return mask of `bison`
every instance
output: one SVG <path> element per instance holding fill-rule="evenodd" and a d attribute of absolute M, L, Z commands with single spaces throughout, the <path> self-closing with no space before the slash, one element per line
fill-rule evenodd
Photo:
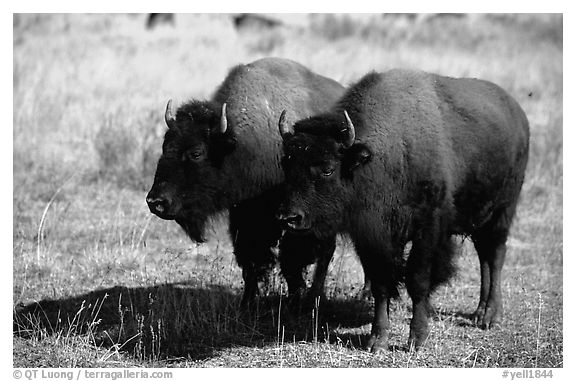
<path fill-rule="evenodd" d="M 339 233 L 349 233 L 371 286 L 375 302 L 375 313 L 367 349 L 376 352 L 388 348 L 390 299 L 398 296 L 398 287 L 403 281 L 413 304 L 408 346 L 418 349 L 428 336 L 429 299 L 432 292 L 441 284 L 447 281 L 454 272 L 452 235 L 465 235 L 471 237 L 480 260 L 481 277 L 480 298 L 474 317 L 484 327 L 489 328 L 499 323 L 502 317 L 501 274 L 506 252 L 506 242 L 522 186 L 529 151 L 529 126 L 525 114 L 516 101 L 497 85 L 486 81 L 468 78 L 456 79 L 424 72 L 397 69 L 382 73 L 369 73 L 349 89 L 331 111 L 290 124 L 286 119 L 287 111 L 278 118 L 284 153 L 282 164 L 286 177 L 286 197 L 277 215 L 288 231 L 315 235 L 319 239 Z M 408 241 L 412 243 L 407 259 L 402 255 Z"/>
<path fill-rule="evenodd" d="M 280 238 L 279 255 L 281 270 L 288 284 L 289 294 L 299 296 L 305 288 L 302 269 L 317 260 L 317 266 L 310 296 L 315 297 L 322 293 L 328 264 L 335 250 L 335 235 L 321 237 L 284 234 L 274 214 L 280 203 L 280 183 L 284 180 L 280 166 L 281 140 L 277 132 L 277 117 L 284 108 L 295 118 L 302 118 L 329 110 L 344 92 L 344 88 L 334 80 L 322 76 L 293 61 L 277 58 L 265 58 L 246 65 L 239 65 L 233 68 L 210 100 L 192 100 L 173 110 L 171 100 L 167 104 L 165 119 L 168 129 L 165 134 L 161 156 L 158 162 L 153 185 L 146 198 L 150 211 L 165 220 L 175 220 L 193 241 L 204 242 L 205 224 L 209 217 L 222 211 L 229 210 L 229 230 L 237 262 L 241 268 L 245 285 L 241 306 L 250 305 L 258 291 L 258 282 L 276 262 L 275 248 Z"/>
<path fill-rule="evenodd" d="M 170 13 L 149 13 L 147 17 L 146 24 L 146 29 L 151 30 L 159 26 L 163 25 L 167 25 L 174 26 L 175 23 L 174 14 Z"/>

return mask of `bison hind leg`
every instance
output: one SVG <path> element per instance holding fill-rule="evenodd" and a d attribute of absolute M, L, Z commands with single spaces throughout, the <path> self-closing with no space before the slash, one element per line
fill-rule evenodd
<path fill-rule="evenodd" d="M 480 298 L 478 306 L 473 316 L 474 322 L 482 328 L 487 329 L 497 326 L 501 323 L 502 311 L 501 273 L 505 259 L 506 251 L 506 242 L 515 210 L 515 204 L 505 208 L 501 209 L 493 214 L 492 218 L 483 226 L 471 235 L 479 258 L 481 273 L 481 279 Z"/>

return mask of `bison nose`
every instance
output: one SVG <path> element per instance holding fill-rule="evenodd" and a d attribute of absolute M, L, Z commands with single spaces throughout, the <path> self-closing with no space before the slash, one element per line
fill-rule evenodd
<path fill-rule="evenodd" d="M 281 210 L 276 214 L 276 218 L 284 225 L 292 229 L 297 230 L 301 230 L 306 228 L 303 223 L 305 214 L 302 210 L 298 209 L 293 209 L 288 211 L 286 210 Z"/>
<path fill-rule="evenodd" d="M 162 218 L 162 217 L 166 216 L 169 209 L 169 202 L 167 199 L 159 197 L 153 197 L 149 196 L 145 199 L 148 205 L 151 212 L 157 215 Z"/>

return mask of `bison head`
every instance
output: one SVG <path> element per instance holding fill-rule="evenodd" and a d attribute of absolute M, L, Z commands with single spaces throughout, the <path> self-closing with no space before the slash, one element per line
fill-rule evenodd
<path fill-rule="evenodd" d="M 282 165 L 285 175 L 285 199 L 277 213 L 277 217 L 289 230 L 302 232 L 309 231 L 319 237 L 331 236 L 341 229 L 345 211 L 352 189 L 349 185 L 355 170 L 370 160 L 372 154 L 364 144 L 355 141 L 355 127 L 345 110 L 341 115 L 327 114 L 303 120 L 290 127 L 285 120 L 285 112 L 280 116 L 279 128 L 283 141 L 284 155 L 282 159 Z"/>
<path fill-rule="evenodd" d="M 153 185 L 146 198 L 150 211 L 163 219 L 176 221 L 194 241 L 202 242 L 205 224 L 209 216 L 222 208 L 219 203 L 222 198 L 222 191 L 220 169 L 224 157 L 236 147 L 235 135 L 227 125 L 225 102 L 221 107 L 211 102 L 199 102 L 195 101 L 182 105 L 174 115 L 172 104 L 169 100 L 166 110 L 165 118 L 168 129 L 165 135 L 160 159 L 159 159 Z"/>

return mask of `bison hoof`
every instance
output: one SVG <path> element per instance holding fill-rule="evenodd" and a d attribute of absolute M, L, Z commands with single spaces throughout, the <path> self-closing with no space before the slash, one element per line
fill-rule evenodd
<path fill-rule="evenodd" d="M 427 331 L 428 330 L 417 333 L 415 331 L 411 330 L 408 341 L 408 350 L 411 351 L 416 351 L 420 349 L 425 343 L 428 337 L 429 332 Z"/>
<path fill-rule="evenodd" d="M 500 326 L 501 320 L 501 314 L 500 309 L 495 308 L 491 307 L 481 308 L 479 307 L 473 315 L 473 321 L 476 325 L 482 329 L 491 329 L 496 328 Z"/>
<path fill-rule="evenodd" d="M 410 336 L 408 342 L 408 351 L 410 352 L 414 351 L 418 351 L 423 345 L 425 341 L 425 340 Z"/>
<path fill-rule="evenodd" d="M 366 350 L 367 350 L 375 354 L 383 353 L 384 352 L 388 350 L 388 335 L 383 335 L 379 336 L 375 335 L 371 335 L 369 340 L 366 346 Z"/>

